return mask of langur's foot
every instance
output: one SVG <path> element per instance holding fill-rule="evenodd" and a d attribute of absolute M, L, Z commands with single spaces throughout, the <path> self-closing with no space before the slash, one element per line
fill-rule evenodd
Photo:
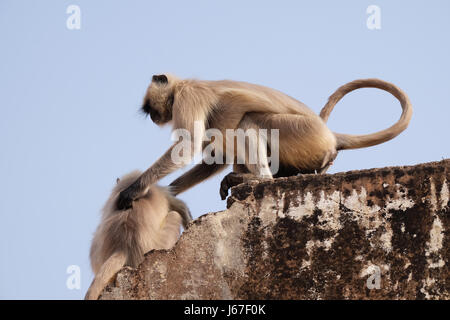
<path fill-rule="evenodd" d="M 223 179 L 220 186 L 220 195 L 222 200 L 225 200 L 227 198 L 229 189 L 240 184 L 245 183 L 252 181 L 258 181 L 267 180 L 271 178 L 267 178 L 259 177 L 251 173 L 239 173 L 231 172 L 223 178 Z"/>

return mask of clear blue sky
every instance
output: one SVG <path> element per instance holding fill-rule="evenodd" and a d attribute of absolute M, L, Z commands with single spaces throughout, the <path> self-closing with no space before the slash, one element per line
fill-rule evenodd
<path fill-rule="evenodd" d="M 81 299 L 92 279 L 88 255 L 91 237 L 99 221 L 99 212 L 117 177 L 136 168 L 145 170 L 170 146 L 170 128 L 161 129 L 137 113 L 144 93 L 153 73 L 171 72 L 183 77 L 242 80 L 267 85 L 288 93 L 319 112 L 328 97 L 338 86 L 357 78 L 378 77 L 395 83 L 408 93 L 414 107 L 414 115 L 409 128 L 394 140 L 372 148 L 342 152 L 329 172 L 396 165 L 409 165 L 449 157 L 450 78 L 449 1 L 389 1 L 385 0 L 307 1 L 61 1 L 33 1 L 1 0 L 0 5 L 0 177 L 0 298 L 38 298 Z M 373 89 L 365 89 L 350 94 L 336 108 L 328 122 L 333 131 L 347 133 L 367 133 L 388 127 L 398 119 L 401 110 L 397 101 L 389 94 Z M 226 208 L 218 193 L 219 183 L 225 173 L 181 195 L 196 216 Z M 66 9 L 71 3 L 81 7 L 81 30 L 66 29 Z M 70 265 L 81 266 L 82 290 L 68 290 L 66 268 Z M 381 30 L 368 30 L 366 8 L 373 3 L 381 8 Z M 177 172 L 160 182 L 165 185 L 182 172 Z"/>

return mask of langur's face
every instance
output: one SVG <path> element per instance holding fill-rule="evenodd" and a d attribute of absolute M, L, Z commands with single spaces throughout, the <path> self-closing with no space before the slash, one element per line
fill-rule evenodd
<path fill-rule="evenodd" d="M 152 121 L 158 125 L 162 125 L 167 123 L 172 120 L 172 107 L 174 98 L 173 93 L 173 89 L 166 76 L 164 75 L 153 75 L 152 82 L 148 89 L 143 103 L 142 110 L 144 113 L 150 115 Z"/>

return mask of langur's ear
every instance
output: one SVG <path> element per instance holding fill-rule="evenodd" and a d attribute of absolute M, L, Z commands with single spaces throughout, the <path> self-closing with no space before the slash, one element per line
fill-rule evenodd
<path fill-rule="evenodd" d="M 121 181 L 120 180 L 118 177 L 116 180 L 116 184 L 117 184 Z"/>
<path fill-rule="evenodd" d="M 166 84 L 168 83 L 168 79 L 166 75 L 153 75 L 152 80 L 153 82 L 162 84 Z"/>

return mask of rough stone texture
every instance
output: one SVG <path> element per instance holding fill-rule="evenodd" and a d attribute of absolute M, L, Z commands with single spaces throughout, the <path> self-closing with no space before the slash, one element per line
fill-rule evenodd
<path fill-rule="evenodd" d="M 277 179 L 266 182 L 244 184 L 234 187 L 228 201 L 228 210 L 204 215 L 194 221 L 184 233 L 172 251 L 150 251 L 138 269 L 123 268 L 115 280 L 103 291 L 102 299 L 449 299 L 449 253 L 449 174 L 450 160 L 407 167 L 394 167 L 325 175 L 308 175 Z M 376 289 L 378 271 L 380 276 L 379 289 Z"/>

